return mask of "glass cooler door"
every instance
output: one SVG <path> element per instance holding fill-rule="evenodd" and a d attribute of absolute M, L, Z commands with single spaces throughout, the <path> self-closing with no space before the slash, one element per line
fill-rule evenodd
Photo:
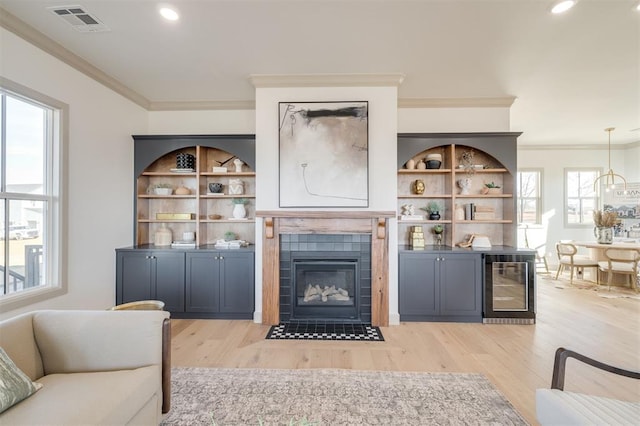
<path fill-rule="evenodd" d="M 528 262 L 492 262 L 492 287 L 493 311 L 528 311 Z"/>

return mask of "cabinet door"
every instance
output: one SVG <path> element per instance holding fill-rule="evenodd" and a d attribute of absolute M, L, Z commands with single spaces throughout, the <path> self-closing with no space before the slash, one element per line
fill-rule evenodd
<path fill-rule="evenodd" d="M 116 303 L 119 304 L 136 301 L 153 299 L 152 278 L 152 268 L 150 256 L 150 252 L 142 251 L 117 252 L 117 280 L 116 284 L 117 290 L 117 298 Z"/>
<path fill-rule="evenodd" d="M 476 315 L 481 316 L 482 312 L 481 299 L 482 290 L 481 279 L 481 254 L 455 254 L 441 257 L 440 266 L 440 313 L 443 315 L 460 315 L 469 316 Z"/>
<path fill-rule="evenodd" d="M 437 255 L 406 253 L 401 253 L 399 259 L 399 312 L 401 317 L 406 316 L 408 320 L 410 316 L 417 315 L 434 315 L 438 314 L 439 286 L 437 285 L 438 279 L 438 272 L 436 262 Z"/>
<path fill-rule="evenodd" d="M 154 299 L 163 301 L 165 304 L 165 310 L 172 312 L 184 312 L 185 300 L 185 254 L 181 252 L 171 253 L 153 252 L 152 255 L 155 266 L 155 294 Z"/>
<path fill-rule="evenodd" d="M 254 310 L 255 293 L 254 286 L 254 258 L 253 253 L 227 252 L 222 252 L 219 254 L 220 262 L 220 312 L 225 313 L 241 313 L 252 314 Z"/>
<path fill-rule="evenodd" d="M 217 252 L 203 252 L 201 253 L 187 253 L 186 258 L 186 312 L 200 312 L 215 313 L 219 312 L 220 263 Z"/>

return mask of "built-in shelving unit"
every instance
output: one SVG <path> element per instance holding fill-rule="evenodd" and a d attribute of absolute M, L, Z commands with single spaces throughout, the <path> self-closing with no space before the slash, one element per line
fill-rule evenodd
<path fill-rule="evenodd" d="M 135 218 L 134 223 L 135 245 L 142 246 L 153 244 L 155 232 L 163 226 L 167 226 L 172 231 L 174 240 L 180 240 L 183 232 L 195 232 L 197 246 L 214 243 L 228 232 L 234 232 L 239 239 L 255 242 L 255 182 L 256 174 L 252 167 L 255 163 L 254 135 L 146 136 L 135 136 Z M 194 158 L 194 172 L 175 171 L 177 154 L 191 154 Z M 189 195 L 155 195 L 149 189 L 158 184 L 167 184 L 174 191 L 178 188 L 188 188 Z M 241 198 L 246 200 L 247 217 L 243 219 L 233 218 L 233 201 Z M 157 213 L 181 213 L 190 215 L 188 219 L 158 219 Z M 242 194 L 228 192 L 232 179 L 243 183 Z M 209 191 L 209 183 L 220 183 L 223 187 L 222 193 L 214 194 Z M 236 157 L 243 162 L 241 171 L 237 171 L 233 161 Z M 227 172 L 214 171 L 213 167 L 227 167 Z"/>
<path fill-rule="evenodd" d="M 434 244 L 432 227 L 438 223 L 445 227 L 443 244 L 453 246 L 465 240 L 472 234 L 488 235 L 493 245 L 516 246 L 516 201 L 515 197 L 516 159 L 516 140 L 520 133 L 469 133 L 465 134 L 399 134 L 398 139 L 398 236 L 400 245 L 407 244 L 412 226 L 422 226 L 426 244 Z M 408 161 L 417 164 L 431 154 L 438 154 L 443 158 L 439 169 L 407 169 Z M 436 202 L 442 207 L 439 220 L 429 220 L 429 213 L 422 210 L 430 202 Z M 415 216 L 423 215 L 425 219 L 413 219 L 401 215 L 403 205 L 412 204 Z M 500 187 L 499 193 L 484 193 L 485 184 L 493 182 Z M 425 191 L 418 195 L 414 189 L 414 182 L 419 179 L 424 183 Z M 464 194 L 459 182 L 464 179 L 471 179 L 468 189 Z M 464 162 L 461 155 L 466 152 L 473 152 L 472 163 Z M 469 215 L 469 204 L 484 212 L 478 211 L 473 219 Z M 463 216 L 456 215 L 456 207 L 467 213 Z"/>

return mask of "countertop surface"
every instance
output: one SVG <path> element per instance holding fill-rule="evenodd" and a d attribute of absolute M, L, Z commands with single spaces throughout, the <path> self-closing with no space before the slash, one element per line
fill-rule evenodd
<path fill-rule="evenodd" d="M 242 251 L 247 252 L 245 251 L 255 252 L 255 246 L 251 244 L 247 247 L 233 248 L 216 248 L 214 244 L 206 244 L 198 246 L 194 248 L 184 247 L 173 248 L 169 246 L 158 247 L 152 244 L 147 244 L 143 245 L 133 246 L 117 248 L 116 250 L 143 250 L 164 251 L 168 252 L 189 251 Z"/>
<path fill-rule="evenodd" d="M 456 247 L 445 245 L 426 245 L 424 249 L 414 249 L 407 245 L 401 245 L 399 248 L 399 252 L 414 252 L 418 253 L 422 252 L 439 253 L 447 252 L 452 253 L 474 253 L 483 254 L 481 253 L 490 254 L 535 254 L 535 250 L 526 248 L 522 248 L 507 246 L 493 246 L 489 248 L 465 248 L 454 246 Z"/>

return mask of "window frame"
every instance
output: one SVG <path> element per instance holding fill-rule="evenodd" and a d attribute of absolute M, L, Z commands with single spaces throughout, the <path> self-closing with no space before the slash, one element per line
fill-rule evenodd
<path fill-rule="evenodd" d="M 593 226 L 593 221 L 582 223 L 570 223 L 568 219 L 569 210 L 568 207 L 568 172 L 596 172 L 596 180 L 603 172 L 602 167 L 571 167 L 563 169 L 564 190 L 563 195 L 563 219 L 564 227 L 577 229 L 592 228 Z M 597 209 L 600 204 L 600 188 L 596 187 L 594 190 L 595 194 L 594 198 L 594 209 Z M 591 197 L 579 197 L 580 200 Z"/>
<path fill-rule="evenodd" d="M 544 194 L 543 195 L 544 169 L 542 168 L 517 168 L 516 183 L 517 186 L 516 191 L 517 198 L 516 213 L 517 219 L 516 221 L 517 225 L 523 224 L 536 225 L 542 225 L 542 218 Z M 535 199 L 531 197 L 526 197 L 522 198 L 520 195 L 521 185 L 520 173 L 524 172 L 527 173 L 536 172 L 538 175 L 538 180 L 537 184 L 538 190 L 538 195 Z M 520 221 L 521 217 L 520 213 L 522 210 L 522 200 L 531 200 L 533 199 L 536 201 L 536 221 L 533 223 Z"/>
<path fill-rule="evenodd" d="M 52 127 L 48 130 L 52 139 L 51 145 L 46 154 L 46 170 L 45 174 L 46 196 L 49 212 L 45 215 L 47 235 L 43 235 L 43 242 L 46 246 L 48 273 L 45 278 L 45 285 L 17 292 L 0 295 L 0 311 L 5 312 L 57 297 L 68 292 L 67 275 L 67 243 L 66 239 L 67 231 L 67 158 L 69 106 L 64 103 L 6 78 L 0 76 L 0 89 L 2 93 L 21 100 L 50 109 L 48 121 Z M 11 199 L 18 199 L 20 195 L 14 194 L 9 194 Z M 2 197 L 5 201 L 8 197 L 3 193 Z"/>

